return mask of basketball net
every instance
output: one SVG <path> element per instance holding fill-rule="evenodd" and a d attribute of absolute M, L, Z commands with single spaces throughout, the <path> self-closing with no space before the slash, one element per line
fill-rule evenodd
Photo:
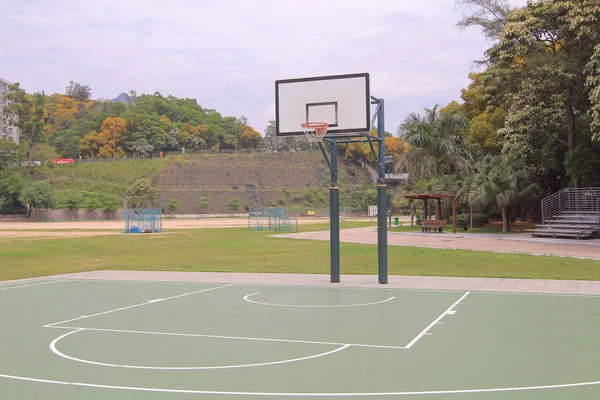
<path fill-rule="evenodd" d="M 328 122 L 307 122 L 301 124 L 306 137 L 310 143 L 322 142 L 325 134 L 327 133 L 328 126 Z"/>

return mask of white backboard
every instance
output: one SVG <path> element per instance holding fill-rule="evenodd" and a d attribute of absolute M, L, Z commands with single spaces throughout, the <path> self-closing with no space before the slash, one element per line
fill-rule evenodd
<path fill-rule="evenodd" d="M 370 118 L 370 104 L 369 73 L 358 73 L 354 74 L 303 78 L 295 79 L 277 80 L 275 84 L 276 126 L 276 136 L 304 135 L 301 124 L 307 122 L 329 122 L 328 134 L 345 133 L 369 132 L 371 123 Z"/>

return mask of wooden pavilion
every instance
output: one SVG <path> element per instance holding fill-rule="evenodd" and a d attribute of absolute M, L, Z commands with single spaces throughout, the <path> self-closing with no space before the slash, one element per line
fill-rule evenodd
<path fill-rule="evenodd" d="M 452 199 L 452 232 L 456 234 L 456 196 L 436 193 L 416 193 L 414 194 L 407 194 L 402 197 L 409 199 L 424 200 L 424 207 L 423 211 L 424 219 L 422 227 L 422 230 L 430 232 L 432 228 L 436 231 L 438 230 L 442 232 L 448 221 L 440 218 L 442 215 L 441 199 Z M 429 209 L 429 200 L 437 200 L 435 214 L 437 219 L 429 219 L 430 214 Z"/>

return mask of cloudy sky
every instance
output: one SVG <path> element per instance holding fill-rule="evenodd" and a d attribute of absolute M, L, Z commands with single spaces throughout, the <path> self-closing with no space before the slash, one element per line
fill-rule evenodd
<path fill-rule="evenodd" d="M 455 25 L 466 9 L 455 6 L 454 0 L 98 0 L 0 0 L 0 78 L 19 83 L 29 92 L 63 93 L 70 80 L 91 86 L 93 98 L 112 99 L 122 92 L 155 93 L 196 98 L 203 107 L 215 109 L 225 116 L 246 116 L 250 124 L 262 133 L 269 120 L 274 117 L 274 81 L 280 79 L 362 72 L 370 72 L 372 95 L 386 99 L 386 130 L 395 133 L 399 124 L 408 113 L 459 99 L 461 89 L 468 84 L 468 73 L 474 69 L 472 61 L 480 59 L 489 45 L 475 28 L 461 32 Z M 522 5 L 526 0 L 510 0 L 512 5 Z"/>

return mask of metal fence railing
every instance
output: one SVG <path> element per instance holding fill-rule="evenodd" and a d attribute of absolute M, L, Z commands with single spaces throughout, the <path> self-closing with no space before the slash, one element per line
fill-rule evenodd
<path fill-rule="evenodd" d="M 542 220 L 545 221 L 564 212 L 596 213 L 600 218 L 600 187 L 590 187 L 586 188 L 566 188 L 547 197 L 541 201 Z"/>

